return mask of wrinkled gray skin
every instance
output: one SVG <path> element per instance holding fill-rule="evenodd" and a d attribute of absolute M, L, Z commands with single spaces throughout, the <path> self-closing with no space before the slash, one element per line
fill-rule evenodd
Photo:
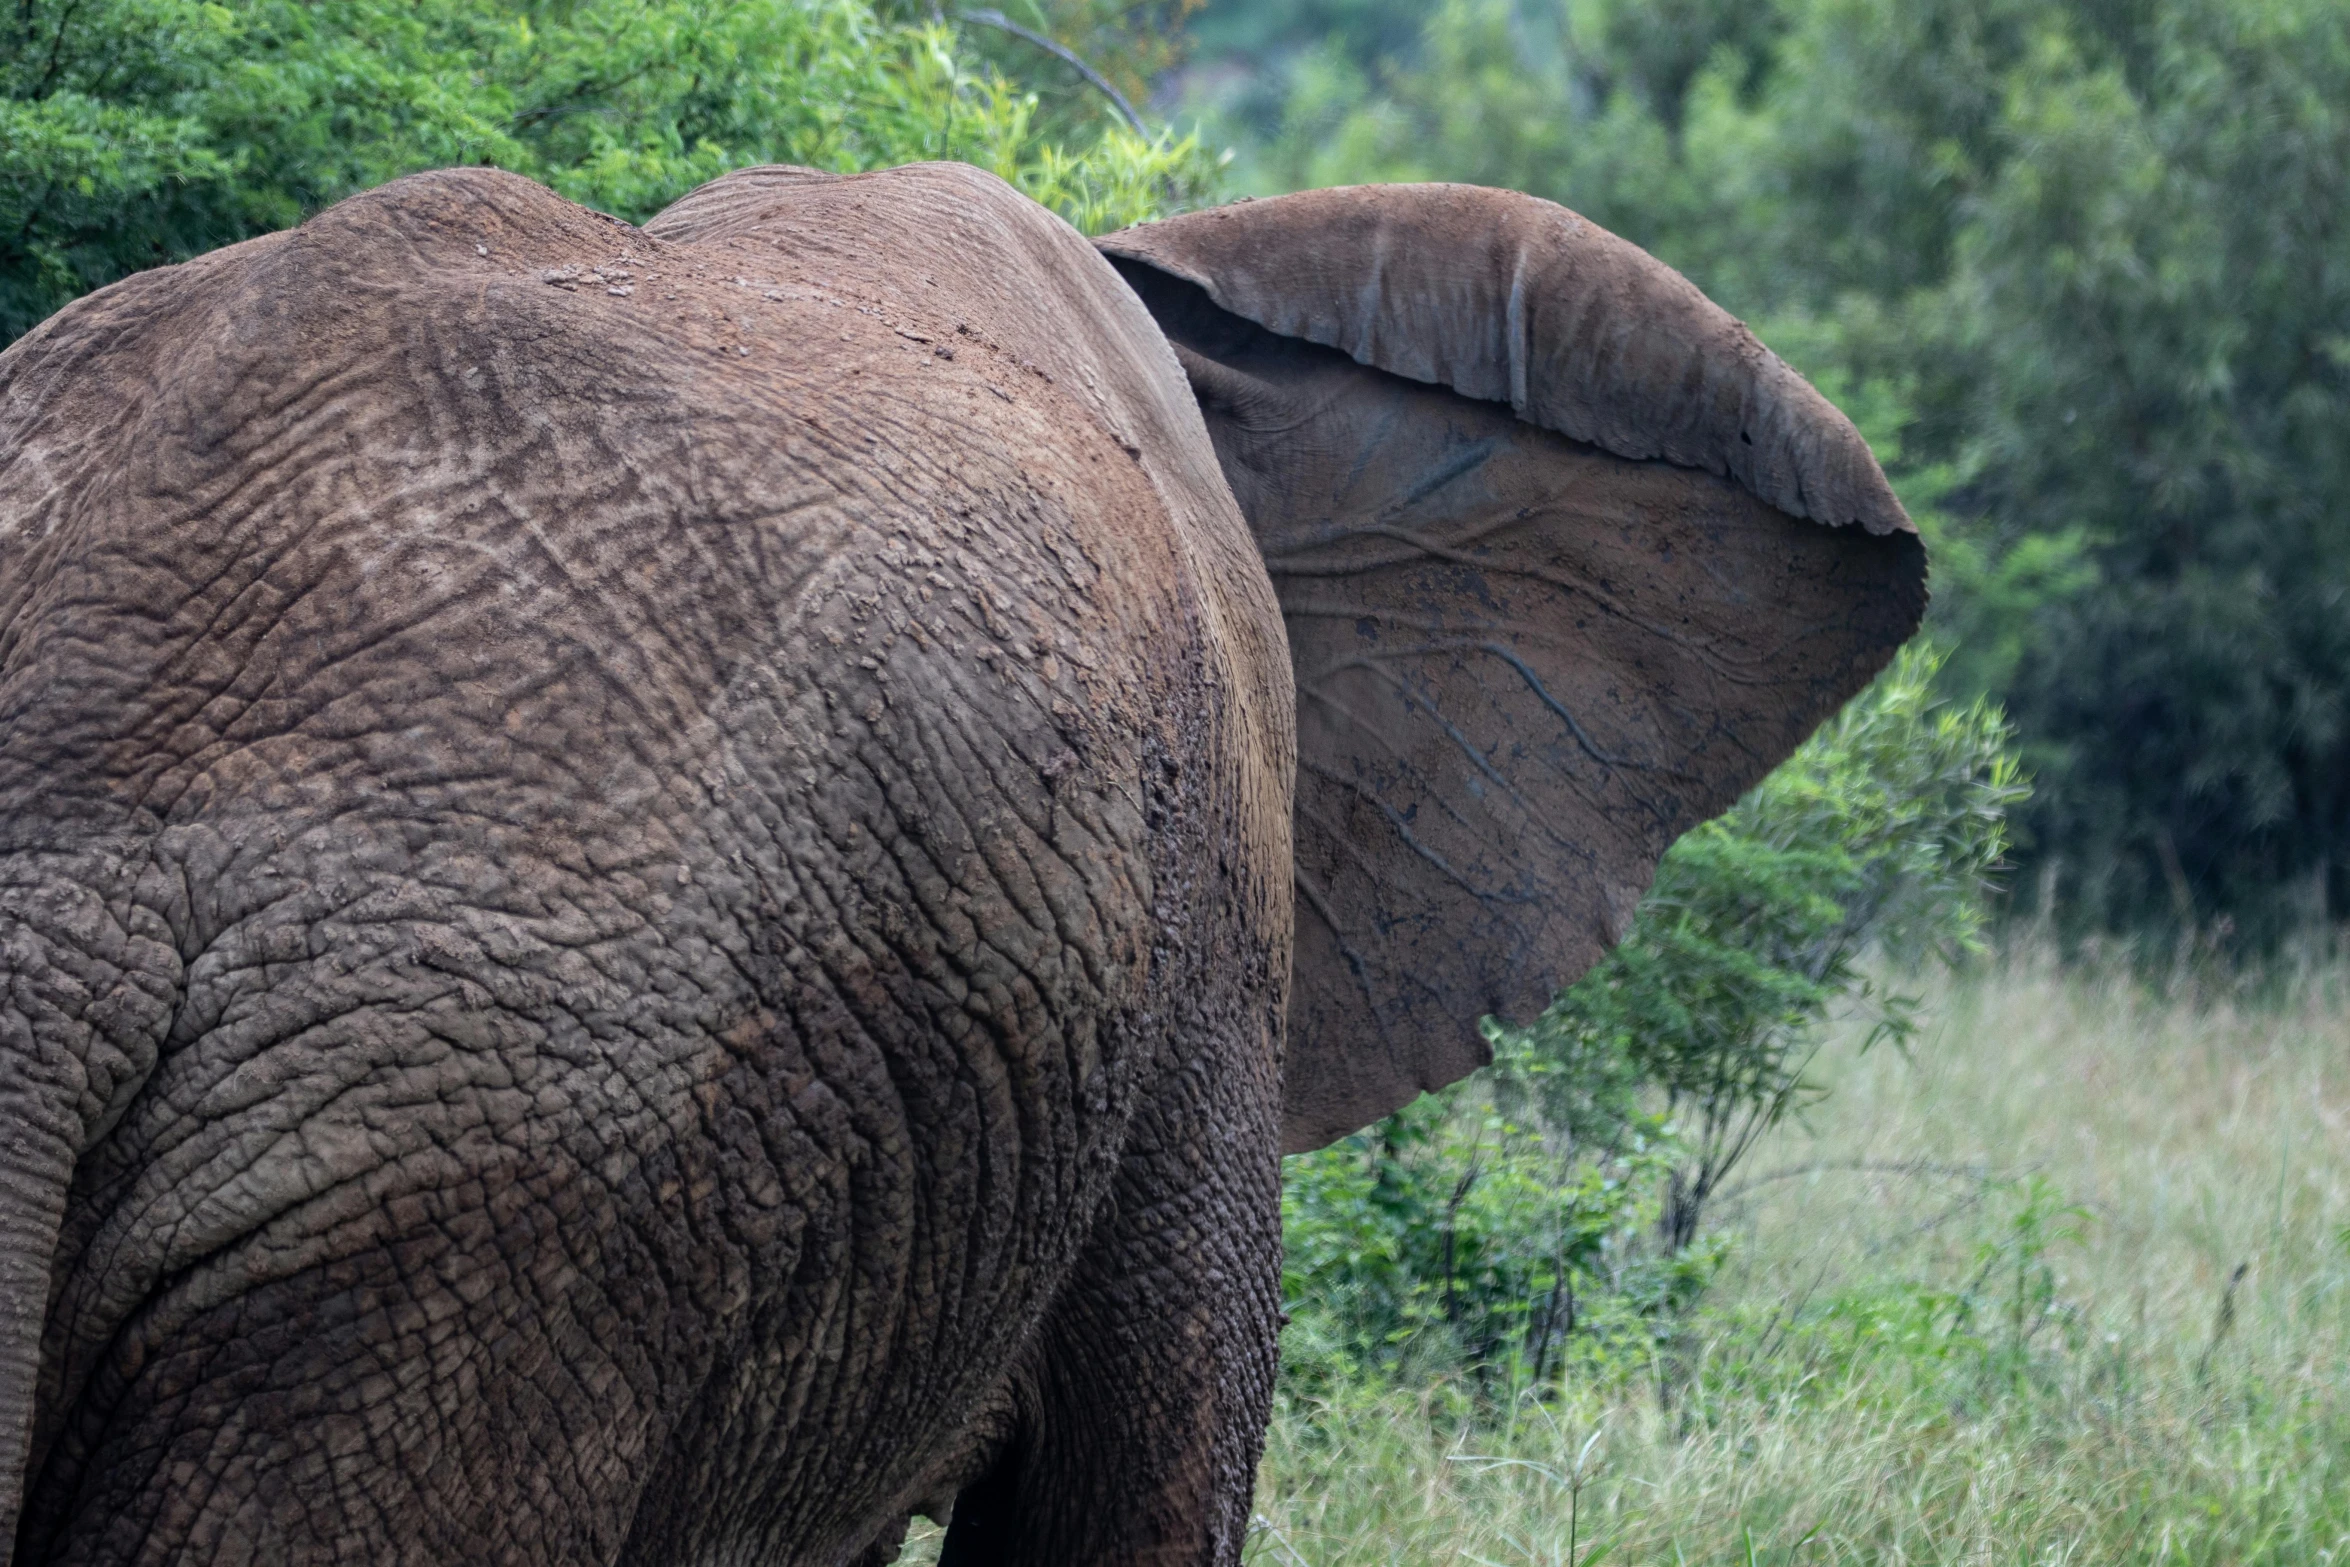
<path fill-rule="evenodd" d="M 1234 1563 L 1270 1393 L 1278 1315 L 1278 1149 L 1322 1140 L 1476 1064 L 1474 1017 L 1555 983 L 1602 951 L 1670 838 L 1733 798 L 1881 664 L 1923 604 L 1916 544 L 1850 427 L 1662 267 L 1554 207 L 1437 187 L 1351 194 L 1346 210 L 1263 202 L 1090 245 L 986 175 L 942 164 L 849 179 L 746 170 L 634 230 L 488 170 L 418 176 L 344 203 L 298 229 L 120 283 L 74 305 L 0 356 L 0 1541 L 28 1562 L 884 1563 L 913 1511 L 952 1512 L 951 1563 Z M 1792 488 L 1712 457 L 1758 428 Z M 1617 418 L 1588 430 L 1524 391 L 1529 375 Z"/>

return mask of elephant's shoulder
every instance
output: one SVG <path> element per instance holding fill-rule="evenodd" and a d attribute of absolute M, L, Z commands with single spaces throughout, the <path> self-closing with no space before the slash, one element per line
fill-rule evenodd
<path fill-rule="evenodd" d="M 1023 359 L 1085 387 L 1121 378 L 1138 362 L 1161 374 L 1154 393 L 1188 399 L 1156 329 L 1118 277 L 1070 225 L 992 173 L 958 162 L 929 162 L 845 176 L 780 166 L 736 170 L 683 197 L 645 225 L 646 236 L 714 257 L 724 255 L 870 305 L 892 316 L 946 324 L 961 333 L 1002 344 Z"/>
<path fill-rule="evenodd" d="M 106 425 L 119 425 L 157 397 L 208 380 L 207 368 L 266 361 L 292 370 L 364 361 L 371 347 L 395 338 L 403 325 L 446 312 L 430 302 L 478 301 L 501 282 L 568 285 L 628 269 L 619 258 L 652 246 L 634 227 L 576 205 L 530 179 L 493 169 L 466 167 L 415 174 L 338 202 L 302 225 L 128 277 L 74 301 L 0 354 L 0 431 L 20 440 L 74 418 L 79 403 L 101 397 L 112 411 Z"/>
<path fill-rule="evenodd" d="M 569 242 L 591 245 L 639 238 L 639 231 L 623 221 L 582 206 L 527 177 L 488 167 L 460 166 L 409 175 L 335 203 L 304 223 L 296 232 L 318 244 L 338 246 L 395 245 L 495 260 L 504 245 L 526 250 Z"/>

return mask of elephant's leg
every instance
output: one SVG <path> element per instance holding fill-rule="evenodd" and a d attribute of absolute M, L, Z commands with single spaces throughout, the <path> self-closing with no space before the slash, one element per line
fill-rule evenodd
<path fill-rule="evenodd" d="M 584 1285 L 571 1261 L 585 1246 L 525 1252 L 510 1231 L 487 1245 L 464 1244 L 491 1219 L 456 1190 L 398 1201 L 434 1207 L 436 1223 L 192 1312 L 181 1311 L 182 1282 L 135 1317 L 97 1374 L 45 1477 L 21 1562 L 61 1560 L 87 1564 L 322 1563 L 364 1560 L 393 1567 L 610 1562 L 634 1508 L 649 1422 L 630 1348 L 644 1336 L 618 1292 Z M 571 1219 L 561 1194 L 521 1218 L 551 1233 Z M 250 1246 L 226 1260 L 258 1272 L 266 1263 Z"/>
<path fill-rule="evenodd" d="M 1067 1290 L 1047 1317 L 1021 1378 L 1019 1430 L 990 1471 L 958 1498 L 940 1567 L 1228 1566 L 1239 1561 L 1275 1371 L 1279 1305 L 1279 1167 L 1269 1051 L 1248 1051 L 1245 1061 L 1211 1052 L 1181 1064 L 1139 1110 L 1124 1153 L 1113 1202 Z"/>

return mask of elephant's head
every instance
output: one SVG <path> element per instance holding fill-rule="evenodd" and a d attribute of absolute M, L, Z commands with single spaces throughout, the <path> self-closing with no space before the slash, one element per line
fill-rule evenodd
<path fill-rule="evenodd" d="M 1926 597 L 1921 543 L 1864 442 L 1844 415 L 1675 271 L 1561 207 L 1507 191 L 1427 184 L 1330 190 L 1227 206 L 1129 230 L 1097 242 L 1165 330 L 1195 392 L 1224 472 L 1260 545 L 1286 620 L 1298 695 L 1295 946 L 1283 1136 L 1291 1152 L 1323 1144 L 1484 1063 L 1481 1014 L 1527 1015 L 1618 941 L 1663 852 L 1681 833 L 1731 804 L 1875 673 L 1918 625 Z"/>

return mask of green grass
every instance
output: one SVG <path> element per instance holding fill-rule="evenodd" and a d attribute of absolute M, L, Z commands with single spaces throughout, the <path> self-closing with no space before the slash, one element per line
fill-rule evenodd
<path fill-rule="evenodd" d="M 1454 1386 L 1357 1389 L 1321 1402 L 1284 1399 L 1271 1432 L 1247 1559 L 1254 1567 L 1636 1563 L 2099 1567 L 2103 1564 L 2350 1564 L 2350 962 L 2305 967 L 2260 998 L 2187 993 L 2015 962 L 1933 987 L 1926 1027 L 1909 1059 L 1834 1038 L 1814 1066 L 1829 1096 L 1757 1149 L 1711 1222 L 1736 1240 L 1731 1262 L 1682 1341 L 1656 1362 L 1482 1407 Z M 936 1543 L 923 1528 L 904 1560 L 930 1561 Z"/>
<path fill-rule="evenodd" d="M 2016 964 L 1937 987 L 1930 1025 L 1909 1059 L 1832 1042 L 1815 1067 L 1830 1096 L 1757 1150 L 1716 1222 L 1737 1238 L 1733 1260 L 1683 1342 L 1657 1364 L 1478 1416 L 1448 1389 L 1369 1390 L 1278 1411 L 1261 1482 L 1251 1564 L 1668 1562 L 2041 1564 L 2350 1562 L 2350 966 L 2303 970 L 2265 1002 L 2152 993 L 2137 984 Z"/>

